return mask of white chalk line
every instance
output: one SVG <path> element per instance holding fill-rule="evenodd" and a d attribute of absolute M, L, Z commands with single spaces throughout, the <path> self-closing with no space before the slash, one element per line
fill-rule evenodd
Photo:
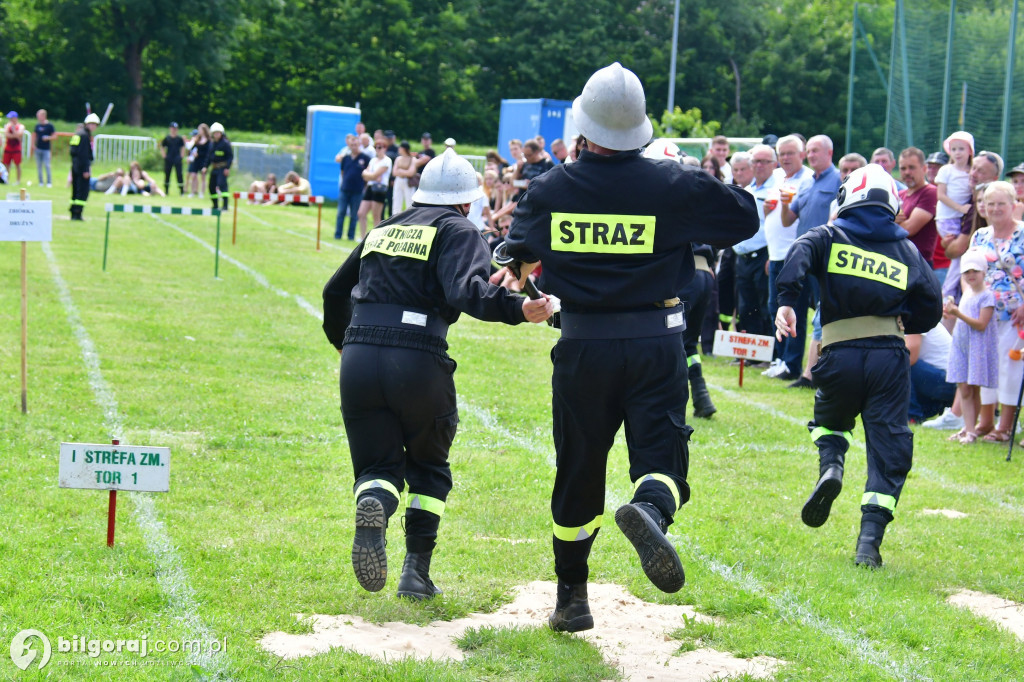
<path fill-rule="evenodd" d="M 221 250 L 220 258 L 240 269 L 263 287 L 279 296 L 292 299 L 303 309 L 321 322 L 323 322 L 323 315 L 307 300 L 299 295 L 290 293 L 270 283 L 266 277 L 257 271 L 234 258 L 226 254 Z M 196 235 L 154 214 L 150 214 L 153 219 L 175 230 L 209 250 L 211 254 L 216 253 L 215 247 Z"/>
<path fill-rule="evenodd" d="M 862 653 L 866 645 L 873 653 L 874 658 L 867 659 L 874 665 L 893 672 L 894 665 L 885 654 L 877 652 L 868 641 L 850 634 L 834 623 L 813 613 L 811 609 L 791 595 L 787 589 L 780 592 L 773 592 L 772 601 L 787 605 L 799 618 L 801 622 L 835 639 L 855 653 Z M 490 411 L 473 405 L 460 396 L 459 405 L 480 421 L 484 428 L 502 438 L 509 440 L 529 451 L 545 457 L 549 465 L 554 466 L 552 449 L 538 444 L 530 437 L 518 435 L 500 424 Z M 264 276 L 231 258 L 232 263 L 244 270 L 264 286 L 275 290 L 285 297 L 291 296 L 270 284 Z M 695 551 L 696 556 L 714 571 L 716 565 L 726 566 L 709 556 Z M 607 491 L 605 501 L 615 506 L 623 504 L 617 491 Z M 766 406 L 761 407 L 788 421 L 802 425 L 800 420 Z M 188 232 L 171 224 L 167 224 L 212 250 L 210 245 Z M 910 671 L 902 675 L 901 679 L 928 679 Z M 757 582 L 759 589 L 755 594 L 765 595 L 769 592 Z M 733 581 L 740 588 L 750 592 L 743 584 Z M 317 318 L 322 320 L 322 314 L 316 313 Z M 157 215 L 152 217 L 163 222 Z M 906 669 L 905 665 L 896 667 Z M 748 580 L 755 580 L 747 575 Z M 843 636 L 836 638 L 836 633 Z"/>
<path fill-rule="evenodd" d="M 245 209 L 239 211 L 245 216 L 263 225 L 309 241 L 316 241 L 315 237 L 291 230 L 266 221 Z M 333 243 L 333 230 L 330 237 L 320 239 L 320 244 L 329 248 L 341 251 L 345 253 L 351 253 L 353 248 L 339 245 Z"/>
<path fill-rule="evenodd" d="M 916 463 L 912 467 L 912 472 L 946 489 L 963 495 L 981 497 L 988 502 L 994 502 L 1000 507 L 1018 514 L 1024 514 L 1024 506 L 1006 500 L 995 493 L 969 484 L 963 484 L 950 481 L 940 474 L 923 465 Z M 767 413 L 775 417 L 806 429 L 806 422 L 799 419 L 768 405 L 751 400 L 731 390 L 709 383 L 708 387 L 745 406 L 750 406 Z M 851 442 L 851 448 L 866 454 L 865 444 L 859 441 Z M 808 449 L 809 454 L 813 452 L 813 446 Z"/>
<path fill-rule="evenodd" d="M 190 647 L 187 660 L 192 665 L 197 665 L 206 671 L 226 676 L 229 662 L 226 652 L 211 652 L 208 645 L 216 639 L 198 615 L 198 606 L 181 561 L 157 513 L 152 497 L 143 493 L 130 492 L 130 497 L 135 509 L 134 517 L 143 533 L 147 548 L 154 558 L 158 583 L 169 601 L 173 616 L 183 625 L 188 641 L 201 641 L 200 647 Z M 42 248 L 48 260 L 52 275 L 71 330 L 80 347 L 90 386 L 93 390 L 95 402 L 104 414 L 104 426 L 113 438 L 123 439 L 124 427 L 114 393 L 103 377 L 98 353 L 82 321 L 49 243 L 43 241 Z"/>

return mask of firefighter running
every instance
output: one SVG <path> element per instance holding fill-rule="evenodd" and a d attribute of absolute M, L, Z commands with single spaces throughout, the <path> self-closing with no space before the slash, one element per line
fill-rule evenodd
<path fill-rule="evenodd" d="M 553 304 L 546 296 L 533 302 L 487 282 L 491 262 L 486 244 L 473 224 L 465 218 L 470 204 L 482 195 L 473 166 L 451 149 L 425 166 L 412 208 L 387 220 L 369 233 L 325 286 L 324 293 L 324 333 L 342 355 L 340 384 L 341 404 L 355 475 L 356 523 L 351 562 L 360 586 L 369 591 L 381 591 L 387 580 L 385 533 L 389 519 L 397 510 L 402 492 L 408 483 L 405 525 L 407 554 L 396 592 L 402 597 L 427 600 L 440 592 L 428 575 L 439 524 L 452 483 L 448 456 L 458 421 L 453 374 L 456 364 L 447 354 L 446 332 L 462 312 L 482 320 L 514 324 L 543 321 L 551 315 Z"/>
<path fill-rule="evenodd" d="M 857 414 L 861 415 L 865 434 L 868 476 L 861 504 L 861 525 L 855 553 L 855 564 L 873 568 L 883 565 L 879 549 L 887 525 L 891 520 L 912 462 L 913 435 L 908 427 L 909 357 L 903 338 L 904 333 L 922 334 L 933 328 L 941 319 L 941 293 L 932 272 L 904 230 L 893 221 L 900 204 L 894 181 L 881 166 L 870 164 L 849 174 L 837 196 L 838 216 L 832 225 L 814 227 L 792 245 L 778 280 L 780 307 L 776 317 L 777 337 L 796 336 L 795 306 L 806 274 L 813 274 L 820 281 L 823 348 L 819 361 L 811 370 L 816 391 L 813 421 L 807 426 L 819 451 L 819 479 L 801 512 L 805 525 L 819 528 L 828 518 L 832 504 L 841 491 L 845 457 Z"/>
<path fill-rule="evenodd" d="M 636 75 L 616 63 L 594 73 L 573 105 L 573 118 L 585 142 L 577 162 L 556 167 L 533 179 L 517 206 L 506 242 L 509 254 L 523 263 L 523 278 L 543 259 L 543 281 L 551 294 L 561 299 L 561 338 L 553 349 L 553 432 L 558 464 L 552 498 L 555 569 L 558 578 L 557 601 L 548 623 L 553 630 L 574 632 L 594 627 L 587 599 L 588 555 L 603 522 L 607 457 L 617 431 L 624 422 L 634 494 L 615 514 L 616 523 L 637 550 L 645 574 L 661 591 L 676 592 L 685 582 L 682 564 L 665 531 L 687 498 L 688 442 L 692 429 L 686 424 L 687 368 L 683 347 L 684 315 L 677 294 L 695 276 L 691 241 L 726 247 L 754 235 L 759 225 L 752 195 L 727 186 L 699 170 L 686 168 L 674 161 L 645 160 L 638 151 L 652 138 L 642 86 Z"/>

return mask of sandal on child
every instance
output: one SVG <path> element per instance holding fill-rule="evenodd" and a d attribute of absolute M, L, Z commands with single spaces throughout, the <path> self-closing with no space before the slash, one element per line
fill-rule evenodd
<path fill-rule="evenodd" d="M 991 443 L 1004 443 L 1010 440 L 1009 434 L 1005 431 L 995 429 L 983 437 L 983 441 Z"/>
<path fill-rule="evenodd" d="M 971 432 L 965 432 L 959 439 L 959 443 L 962 445 L 974 444 L 977 440 L 978 434 Z"/>
<path fill-rule="evenodd" d="M 960 442 L 961 438 L 965 436 L 967 432 L 966 428 L 964 428 L 959 431 L 949 436 L 947 440 L 951 442 Z"/>
<path fill-rule="evenodd" d="M 991 425 L 990 426 L 980 427 L 976 429 L 976 434 L 979 436 L 983 436 L 987 435 L 993 431 L 995 427 Z"/>

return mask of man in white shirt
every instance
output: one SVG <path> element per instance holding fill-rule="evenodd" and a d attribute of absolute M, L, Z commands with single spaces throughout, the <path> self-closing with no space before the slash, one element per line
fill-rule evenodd
<path fill-rule="evenodd" d="M 788 192 L 790 196 L 796 194 L 805 177 L 810 177 L 812 171 L 803 165 L 806 154 L 803 140 L 795 135 L 788 135 L 777 140 L 776 151 L 780 167 L 775 170 L 775 186 L 769 193 L 764 205 L 765 220 L 764 224 L 767 241 L 769 261 L 768 285 L 769 289 L 769 311 L 771 316 L 778 307 L 776 281 L 790 247 L 795 240 L 799 230 L 800 220 L 796 219 L 788 227 L 783 224 L 783 206 L 780 200 L 782 191 Z M 788 338 L 775 345 L 775 362 L 764 375 L 791 381 L 799 378 L 801 367 L 790 368 L 781 360 Z"/>
<path fill-rule="evenodd" d="M 908 416 L 911 421 L 919 423 L 941 412 L 952 405 L 956 392 L 956 384 L 946 382 L 946 370 L 951 343 L 951 336 L 941 323 L 925 334 L 906 334 L 905 340 L 910 356 L 910 396 Z"/>

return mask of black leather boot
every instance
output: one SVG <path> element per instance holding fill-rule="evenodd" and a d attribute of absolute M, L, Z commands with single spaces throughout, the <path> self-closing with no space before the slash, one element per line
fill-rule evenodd
<path fill-rule="evenodd" d="M 637 502 L 624 505 L 616 511 L 615 518 L 618 527 L 634 546 L 640 558 L 642 568 L 647 576 L 656 587 L 665 593 L 674 593 L 681 589 L 685 582 L 684 570 L 677 552 L 665 534 L 668 526 L 662 513 L 652 504 L 645 502 Z"/>
<path fill-rule="evenodd" d="M 829 516 L 832 504 L 840 493 L 842 488 L 843 468 L 842 464 L 828 464 L 821 467 L 820 477 L 807 501 L 803 507 L 801 514 L 802 521 L 808 526 L 816 528 L 821 526 L 825 523 Z"/>
<path fill-rule="evenodd" d="M 710 418 L 717 410 L 712 402 L 702 375 L 702 368 L 700 363 L 695 363 L 688 368 L 688 376 L 694 417 L 701 418 Z"/>
<path fill-rule="evenodd" d="M 857 542 L 855 557 L 855 565 L 873 569 L 880 568 L 883 563 L 879 550 L 883 539 L 887 521 L 882 515 L 873 513 L 863 513 L 862 518 L 860 532 Z"/>
<path fill-rule="evenodd" d="M 594 628 L 594 622 L 589 608 L 587 588 L 586 582 L 572 586 L 559 581 L 557 591 L 557 598 L 555 610 L 549 615 L 549 627 L 556 632 L 576 632 Z"/>
<path fill-rule="evenodd" d="M 430 580 L 429 574 L 432 552 L 408 552 L 405 559 L 402 572 L 398 583 L 397 596 L 418 600 L 430 599 L 443 592 Z"/>

